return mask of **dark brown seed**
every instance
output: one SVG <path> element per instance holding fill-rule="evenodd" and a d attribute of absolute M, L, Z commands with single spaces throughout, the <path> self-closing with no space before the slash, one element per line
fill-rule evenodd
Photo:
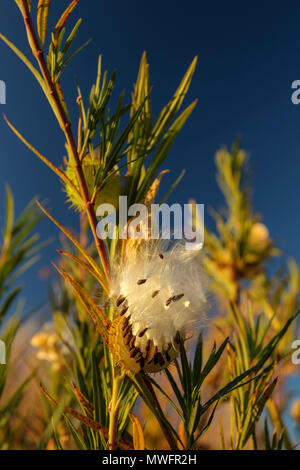
<path fill-rule="evenodd" d="M 152 293 L 152 298 L 156 297 L 158 295 L 159 291 L 160 290 L 157 290 Z"/>
<path fill-rule="evenodd" d="M 132 333 L 130 333 L 125 343 L 127 346 L 129 345 L 130 341 L 131 341 L 133 336 Z"/>
<path fill-rule="evenodd" d="M 165 353 L 166 360 L 169 362 L 171 359 L 169 354 L 167 350 Z"/>
<path fill-rule="evenodd" d="M 184 293 L 178 295 L 176 295 L 173 297 L 173 301 L 177 301 L 181 299 L 184 295 Z"/>
<path fill-rule="evenodd" d="M 154 364 L 156 365 L 158 362 L 158 349 L 156 345 L 155 349 L 155 353 L 153 359 Z"/>
<path fill-rule="evenodd" d="M 149 350 L 146 349 L 146 350 L 143 355 L 144 360 L 146 361 L 148 358 L 149 354 Z"/>
<path fill-rule="evenodd" d="M 141 285 L 145 283 L 147 280 L 148 279 L 141 279 L 137 281 L 137 285 Z"/>
<path fill-rule="evenodd" d="M 130 355 L 130 358 L 134 357 L 137 353 L 136 350 L 137 352 L 136 348 L 133 348 L 132 352 L 131 350 L 129 357 Z"/>
<path fill-rule="evenodd" d="M 164 257 L 160 252 L 159 257 L 162 259 L 164 259 Z"/>
<path fill-rule="evenodd" d="M 140 364 L 142 370 L 144 367 L 145 362 L 143 357 L 142 357 L 136 362 Z"/>
<path fill-rule="evenodd" d="M 158 353 L 158 361 L 160 366 L 163 366 L 165 363 L 165 361 L 161 353 Z"/>
<path fill-rule="evenodd" d="M 149 339 L 146 344 L 145 348 L 144 359 L 147 360 L 149 356 L 151 347 L 151 340 Z"/>
<path fill-rule="evenodd" d="M 129 349 L 131 350 L 134 346 L 135 340 L 135 336 L 133 336 L 129 345 Z"/>
<path fill-rule="evenodd" d="M 134 348 L 134 350 L 130 353 L 130 357 L 133 358 L 140 352 L 139 348 Z"/>
<path fill-rule="evenodd" d="M 129 321 L 127 317 L 124 317 L 122 331 L 124 331 L 127 327 L 129 323 Z"/>
<path fill-rule="evenodd" d="M 116 306 L 118 307 L 123 303 L 126 298 L 126 297 L 121 295 L 117 298 L 116 302 Z"/>
<path fill-rule="evenodd" d="M 138 336 L 141 337 L 143 337 L 146 332 L 148 329 L 149 328 L 146 328 L 140 332 Z"/>
<path fill-rule="evenodd" d="M 165 304 L 167 306 L 169 306 L 173 299 L 173 295 L 172 297 L 168 298 Z"/>
<path fill-rule="evenodd" d="M 131 333 L 131 325 L 128 325 L 128 326 L 124 332 L 123 333 L 123 334 L 125 338 L 130 331 Z"/>
<path fill-rule="evenodd" d="M 128 310 L 129 306 L 125 306 L 121 311 L 120 314 L 121 316 L 125 315 L 125 314 Z"/>
<path fill-rule="evenodd" d="M 174 341 L 178 344 L 180 344 L 181 340 L 181 337 L 179 332 L 177 330 L 175 337 L 174 336 Z"/>

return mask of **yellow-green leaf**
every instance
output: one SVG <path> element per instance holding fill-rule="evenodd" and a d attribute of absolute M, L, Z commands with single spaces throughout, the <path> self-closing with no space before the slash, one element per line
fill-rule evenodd
<path fill-rule="evenodd" d="M 145 448 L 145 443 L 144 436 L 141 424 L 138 418 L 133 413 L 129 413 L 129 416 L 131 420 L 133 429 L 133 441 L 134 449 L 137 450 L 144 450 Z"/>
<path fill-rule="evenodd" d="M 61 16 L 58 22 L 55 27 L 55 36 L 56 38 L 59 36 L 60 32 L 64 26 L 68 18 L 76 6 L 78 4 L 79 0 L 73 0 L 66 9 Z"/>
<path fill-rule="evenodd" d="M 45 40 L 47 31 L 49 10 L 51 4 L 51 0 L 39 0 L 37 12 L 37 27 L 41 45 L 43 47 Z"/>
<path fill-rule="evenodd" d="M 82 423 L 96 431 L 101 431 L 106 438 L 108 438 L 108 429 L 100 423 L 95 421 L 70 407 L 64 407 L 64 411 L 80 421 Z M 132 450 L 132 445 L 126 438 L 122 438 L 117 441 L 119 446 L 127 450 Z M 43 393 L 50 402 L 55 405 L 59 406 L 59 402 L 52 397 L 40 382 L 40 387 Z"/>
<path fill-rule="evenodd" d="M 53 265 L 56 269 L 64 278 L 70 285 L 73 289 L 76 295 L 83 305 L 94 323 L 98 332 L 101 336 L 104 341 L 107 342 L 108 335 L 109 323 L 104 313 L 79 283 L 77 282 L 63 270 L 60 270 L 54 263 Z"/>
<path fill-rule="evenodd" d="M 57 250 L 58 252 L 67 257 L 71 259 L 78 264 L 87 271 L 102 285 L 102 284 L 104 280 L 103 276 L 100 276 L 98 272 L 97 272 L 88 264 L 82 260 L 75 256 L 69 253 L 59 250 Z"/>
<path fill-rule="evenodd" d="M 32 0 L 27 0 L 27 3 L 29 11 L 31 10 Z M 15 0 L 15 2 L 18 6 L 20 10 L 21 8 L 21 0 Z"/>
<path fill-rule="evenodd" d="M 6 122 L 11 129 L 27 147 L 41 159 L 51 170 L 55 173 L 67 184 L 71 185 L 73 190 L 79 194 L 80 194 L 78 190 L 72 182 L 63 171 L 62 171 L 53 164 L 36 149 L 23 137 L 20 133 L 10 122 L 7 118 L 5 114 L 4 113 L 4 118 Z"/>
<path fill-rule="evenodd" d="M 169 124 L 179 109 L 186 94 L 189 88 L 192 78 L 197 62 L 197 55 L 193 60 L 191 64 L 183 78 L 172 99 L 164 108 L 159 116 L 153 129 L 152 136 L 152 140 L 150 146 L 156 141 L 164 130 Z"/>
<path fill-rule="evenodd" d="M 28 68 L 32 73 L 38 82 L 50 104 L 57 119 L 60 121 L 60 117 L 58 115 L 56 108 L 53 103 L 53 99 L 48 90 L 45 82 L 42 76 L 39 72 L 22 52 L 10 41 L 2 34 L 0 32 L 0 39 L 2 39 L 10 48 L 22 61 Z"/>
<path fill-rule="evenodd" d="M 81 245 L 77 239 L 62 225 L 53 217 L 50 214 L 37 200 L 36 202 L 39 207 L 50 220 L 71 240 L 74 245 L 97 273 L 99 277 L 99 281 L 103 289 L 107 292 L 109 291 L 107 282 L 102 273 L 98 265 L 88 253 Z"/>

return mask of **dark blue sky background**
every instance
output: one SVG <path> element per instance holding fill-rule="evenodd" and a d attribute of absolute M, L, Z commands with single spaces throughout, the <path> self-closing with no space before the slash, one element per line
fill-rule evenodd
<path fill-rule="evenodd" d="M 78 45 L 92 36 L 93 41 L 73 62 L 62 82 L 68 100 L 74 101 L 76 97 L 75 78 L 79 80 L 82 90 L 86 93 L 95 77 L 98 53 L 103 54 L 103 66 L 110 71 L 117 69 L 117 93 L 126 88 L 128 101 L 137 72 L 142 51 L 147 50 L 153 88 L 152 95 L 155 114 L 167 101 L 196 53 L 200 60 L 185 104 L 197 97 L 199 101 L 196 109 L 182 131 L 164 167 L 172 170 L 165 178 L 163 188 L 165 192 L 184 166 L 188 172 L 170 200 L 185 203 L 191 197 L 208 206 L 218 207 L 223 202 L 215 181 L 214 153 L 222 145 L 231 145 L 237 136 L 241 136 L 244 148 L 249 152 L 254 188 L 254 205 L 287 257 L 294 257 L 300 262 L 300 236 L 299 213 L 300 189 L 299 181 L 300 161 L 300 107 L 291 103 L 291 81 L 300 78 L 300 51 L 299 2 L 257 2 L 220 1 L 202 2 L 191 0 L 179 2 L 172 0 L 144 2 L 136 0 L 106 2 L 99 0 L 81 0 L 71 19 L 72 25 L 79 16 L 83 18 Z M 7 86 L 7 104 L 0 108 L 29 141 L 54 163 L 60 164 L 64 151 L 64 142 L 42 93 L 30 73 L 6 46 L 0 43 L 0 79 L 5 81 Z M 56 177 L 13 135 L 1 118 L 0 123 L 0 178 L 1 198 L 4 193 L 4 184 L 9 182 L 14 192 L 18 211 L 34 196 L 49 200 L 48 206 L 65 225 L 74 225 L 76 219 L 68 209 Z M 23 24 L 18 10 L 13 0 L 1 0 L 0 30 L 29 56 Z M 58 243 L 53 243 L 43 253 L 43 261 L 26 276 L 26 292 L 30 306 L 44 299 L 46 295 L 38 279 L 38 270 L 54 258 Z M 57 230 L 47 219 L 39 227 L 42 239 L 49 236 L 57 238 Z M 50 20 L 51 27 L 68 2 L 62 0 L 53 2 Z"/>

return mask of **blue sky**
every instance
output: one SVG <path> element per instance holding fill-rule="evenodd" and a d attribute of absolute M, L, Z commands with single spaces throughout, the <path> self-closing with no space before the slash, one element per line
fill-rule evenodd
<path fill-rule="evenodd" d="M 136 76 L 142 51 L 147 51 L 153 88 L 152 95 L 155 114 L 167 102 L 195 54 L 199 56 L 199 61 L 186 103 L 198 98 L 198 105 L 181 133 L 164 166 L 172 171 L 164 179 L 164 190 L 177 178 L 183 166 L 188 172 L 170 200 L 185 204 L 191 196 L 208 207 L 219 207 L 223 202 L 215 181 L 214 153 L 223 145 L 231 146 L 236 136 L 242 136 L 242 146 L 249 152 L 254 190 L 253 198 L 255 209 L 260 212 L 273 237 L 283 250 L 286 257 L 293 257 L 300 261 L 300 226 L 298 220 L 300 193 L 299 179 L 300 165 L 300 107 L 291 103 L 291 82 L 300 78 L 300 34 L 298 16 L 300 4 L 292 1 L 276 3 L 254 1 L 248 4 L 235 1 L 200 2 L 195 0 L 176 2 L 170 0 L 143 2 L 137 0 L 106 2 L 99 0 L 80 1 L 70 23 L 79 17 L 83 19 L 80 36 L 81 43 L 91 37 L 93 41 L 73 62 L 62 82 L 68 100 L 73 104 L 76 97 L 75 78 L 86 94 L 95 76 L 98 54 L 102 53 L 104 67 L 110 71 L 117 69 L 117 94 L 125 88 L 128 101 Z M 0 108 L 29 141 L 54 163 L 60 164 L 64 151 L 64 142 L 56 123 L 38 86 L 24 66 L 2 42 L 0 48 L 0 79 L 7 83 L 7 103 Z M 1 117 L 0 124 L 1 161 L 0 184 L 2 198 L 4 184 L 9 182 L 14 192 L 18 212 L 33 196 L 48 201 L 48 206 L 65 225 L 74 225 L 76 220 L 67 206 L 56 177 L 15 138 Z M 1 0 L 0 30 L 29 56 L 23 25 L 17 8 L 12 0 Z M 43 253 L 43 259 L 25 278 L 29 306 L 47 297 L 38 279 L 38 271 L 54 258 L 58 242 L 54 242 Z M 42 239 L 52 236 L 57 241 L 57 230 L 47 219 L 39 227 Z M 68 2 L 61 0 L 53 3 L 50 19 L 51 26 Z M 76 108 L 74 104 L 70 106 L 75 114 Z"/>

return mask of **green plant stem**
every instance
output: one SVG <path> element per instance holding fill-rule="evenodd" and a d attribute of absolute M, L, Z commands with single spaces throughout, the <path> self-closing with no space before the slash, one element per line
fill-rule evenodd
<path fill-rule="evenodd" d="M 58 120 L 60 126 L 65 136 L 69 150 L 74 161 L 76 172 L 78 182 L 85 206 L 91 228 L 99 256 L 107 279 L 109 279 L 110 270 L 109 269 L 109 262 L 104 241 L 98 238 L 96 229 L 97 227 L 97 219 L 93 204 L 92 204 L 86 182 L 82 167 L 82 163 L 79 157 L 77 148 L 71 127 L 71 124 L 65 112 L 55 86 L 51 78 L 38 37 L 37 36 L 26 0 L 20 0 L 20 6 L 33 55 L 34 55 L 37 61 L 46 85 L 51 99 L 53 110 Z"/>
<path fill-rule="evenodd" d="M 112 386 L 112 396 L 110 404 L 109 417 L 110 415 L 109 424 L 109 441 L 108 439 L 109 446 L 109 450 L 115 450 L 117 446 L 118 428 L 117 423 L 118 425 L 118 420 L 120 401 L 118 397 L 121 381 L 122 375 L 115 375 L 115 368 L 114 370 L 114 374 Z"/>
<path fill-rule="evenodd" d="M 158 416 L 156 413 L 156 418 L 157 418 L 162 431 L 169 445 L 171 450 L 177 450 L 178 446 L 176 441 L 173 435 L 170 431 L 170 430 L 163 420 L 158 418 Z M 160 415 L 163 416 L 163 413 L 161 407 L 154 390 L 149 380 L 147 380 L 146 376 L 141 375 L 139 378 L 140 382 L 143 383 L 144 387 L 148 389 L 148 391 L 151 395 L 153 401 L 154 407 L 156 407 L 159 412 Z M 144 397 L 144 399 L 147 404 L 147 399 L 146 401 Z"/>

